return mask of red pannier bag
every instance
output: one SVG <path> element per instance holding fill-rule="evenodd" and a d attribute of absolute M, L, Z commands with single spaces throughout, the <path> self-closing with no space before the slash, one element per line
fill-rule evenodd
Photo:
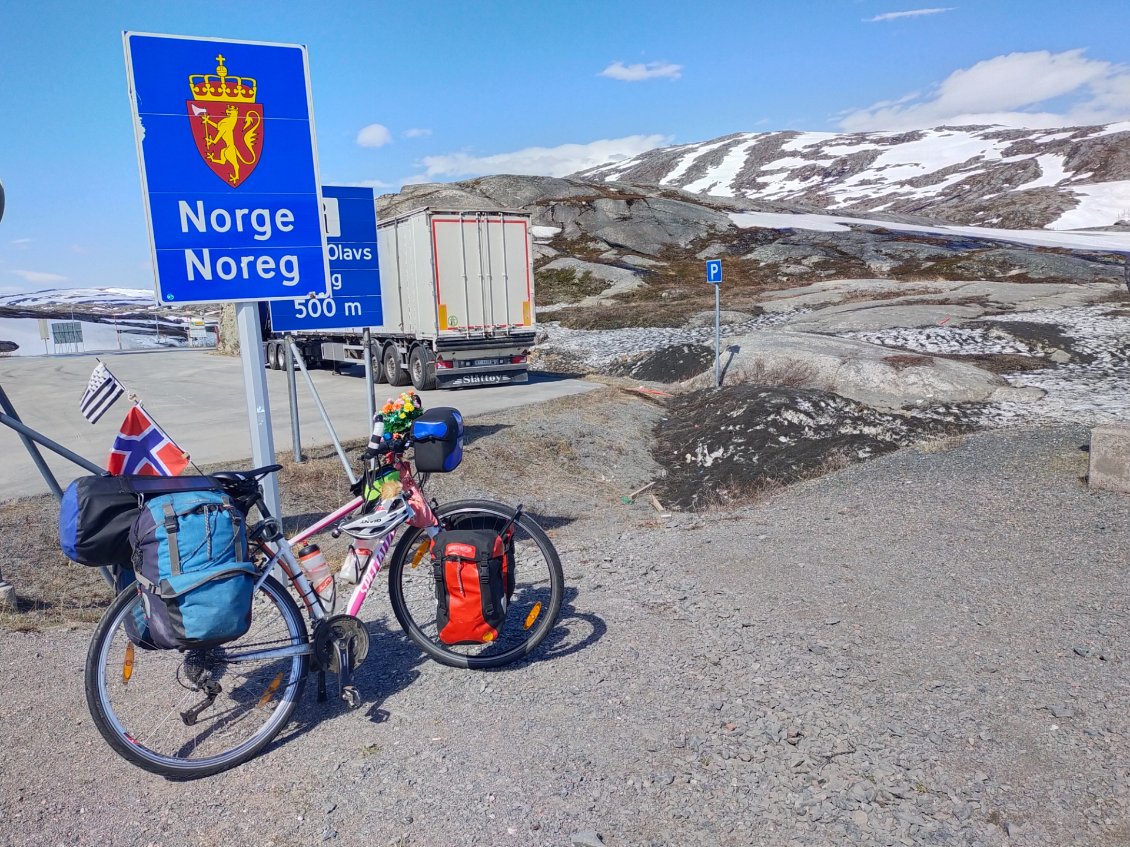
<path fill-rule="evenodd" d="M 507 607 L 514 583 L 511 547 L 497 531 L 490 529 L 462 530 L 442 530 L 436 537 L 433 548 L 433 569 L 437 602 L 437 625 L 439 638 L 445 645 L 490 643 L 497 638 L 505 620 Z"/>

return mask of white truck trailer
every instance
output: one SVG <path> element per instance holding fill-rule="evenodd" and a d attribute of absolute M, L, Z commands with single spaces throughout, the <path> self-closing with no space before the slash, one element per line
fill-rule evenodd
<path fill-rule="evenodd" d="M 380 326 L 369 327 L 376 379 L 398 387 L 410 383 L 418 390 L 527 382 L 528 356 L 535 340 L 534 280 L 530 213 L 515 211 L 450 211 L 421 208 L 378 223 L 377 238 L 383 320 Z M 363 327 L 357 329 L 295 332 L 294 337 L 308 365 L 364 362 Z M 275 369 L 284 365 L 282 339 L 276 336 L 266 342 L 267 363 Z"/>

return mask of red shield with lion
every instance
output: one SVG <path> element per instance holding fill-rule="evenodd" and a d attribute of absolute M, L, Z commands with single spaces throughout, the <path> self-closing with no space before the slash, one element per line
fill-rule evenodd
<path fill-rule="evenodd" d="M 191 100 L 186 103 L 198 152 L 214 173 L 232 187 L 237 187 L 252 173 L 259 161 L 263 145 L 262 125 L 263 109 L 260 103 Z"/>

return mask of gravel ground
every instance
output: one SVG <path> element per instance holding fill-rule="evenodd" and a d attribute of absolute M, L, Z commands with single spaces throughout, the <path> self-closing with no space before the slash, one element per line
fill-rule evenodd
<path fill-rule="evenodd" d="M 618 498 L 658 471 L 645 439 L 618 439 L 663 413 L 646 401 L 614 398 L 581 409 L 560 405 L 512 413 L 473 428 L 466 469 L 435 484 L 440 498 L 523 485 L 503 448 L 524 425 L 557 445 L 568 461 L 547 463 L 533 502 L 562 553 L 569 589 L 560 629 L 536 660 L 496 672 L 463 672 L 424 660 L 396 629 L 385 599 L 374 596 L 364 613 L 374 644 L 358 681 L 367 701 L 357 712 L 315 702 L 311 684 L 295 721 L 268 752 L 237 770 L 190 784 L 166 782 L 125 764 L 102 742 L 85 711 L 81 675 L 90 624 L 0 635 L 0 845 L 571 845 L 688 845 L 802 844 L 1121 845 L 1130 842 L 1130 685 L 1126 677 L 1130 498 L 1085 488 L 1087 430 L 1071 425 L 992 431 L 898 452 L 786 489 L 735 511 L 669 515 Z M 612 434 L 591 437 L 599 412 Z"/>

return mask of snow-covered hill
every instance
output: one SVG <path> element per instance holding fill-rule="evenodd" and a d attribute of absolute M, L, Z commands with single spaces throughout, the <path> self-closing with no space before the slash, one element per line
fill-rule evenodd
<path fill-rule="evenodd" d="M 85 309 L 95 309 L 104 308 L 118 310 L 129 308 L 142 310 L 155 305 L 153 289 L 108 288 L 75 288 L 73 289 L 46 289 L 38 291 L 5 295 L 0 295 L 0 308 L 16 308 L 34 310 L 44 308 L 56 309 L 70 307 Z"/>
<path fill-rule="evenodd" d="M 900 133 L 884 132 L 844 134 L 791 132 L 739 133 L 708 141 L 650 151 L 632 158 L 580 172 L 577 177 L 608 182 L 619 181 L 676 188 L 695 194 L 800 204 L 820 209 L 911 214 L 964 224 L 1021 229 L 1035 228 L 1074 229 L 1130 224 L 1130 121 L 1108 125 L 1047 130 L 1020 130 L 997 127 L 944 127 Z"/>
<path fill-rule="evenodd" d="M 216 309 L 209 306 L 212 320 L 205 317 L 204 307 L 171 309 L 157 305 L 151 289 L 106 288 L 77 288 L 73 289 L 51 289 L 0 296 L 0 355 L 34 355 L 112 350 L 130 350 L 198 344 L 210 345 L 215 343 L 214 333 L 195 339 L 190 338 L 189 326 L 214 325 Z M 55 343 L 55 323 L 80 323 L 82 342 Z"/>

